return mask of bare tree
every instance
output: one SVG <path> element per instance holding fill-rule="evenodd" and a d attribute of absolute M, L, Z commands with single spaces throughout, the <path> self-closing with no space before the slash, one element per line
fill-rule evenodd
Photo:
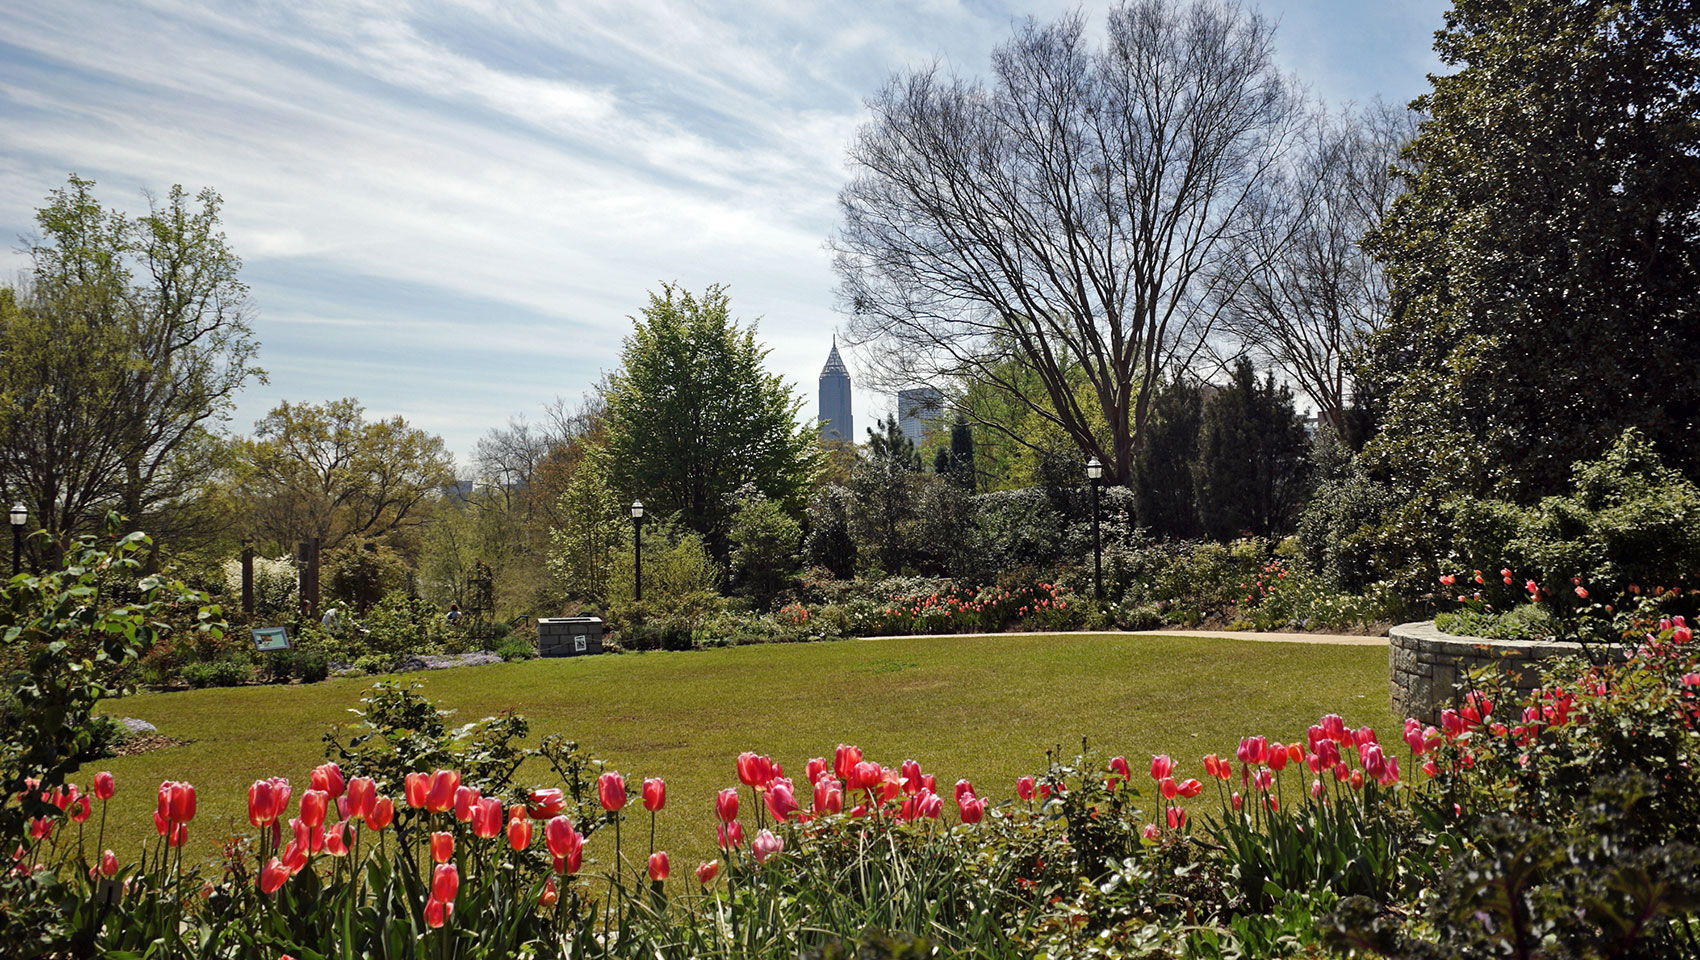
<path fill-rule="evenodd" d="M 1273 25 L 1234 4 L 1132 0 L 1110 10 L 1104 42 L 1090 46 L 1080 14 L 1043 25 L 1030 20 L 994 54 L 989 85 L 948 75 L 936 66 L 897 76 L 867 104 L 874 115 L 849 148 L 854 177 L 841 193 L 842 226 L 831 240 L 852 342 L 861 346 L 870 379 L 890 384 L 921 380 L 990 387 L 1011 397 L 1011 408 L 1048 420 L 1127 481 L 1161 371 L 1190 362 L 1210 331 L 1219 297 L 1210 288 L 1231 276 L 1215 267 L 1237 242 L 1241 211 L 1277 164 L 1293 128 L 1294 98 L 1271 62 Z M 1012 423 L 983 423 L 1018 439 Z"/>
<path fill-rule="evenodd" d="M 1228 296 L 1220 316 L 1229 354 L 1249 353 L 1260 365 L 1277 368 L 1312 402 L 1322 420 L 1340 431 L 1354 392 L 1350 373 L 1363 338 L 1379 328 L 1388 310 L 1388 290 L 1380 267 L 1359 245 L 1366 232 L 1380 220 L 1402 188 L 1392 166 L 1401 148 L 1416 133 L 1417 114 L 1376 100 L 1363 112 L 1314 113 L 1303 148 L 1246 212 L 1254 228 L 1224 267 L 1230 277 L 1217 288 Z"/>

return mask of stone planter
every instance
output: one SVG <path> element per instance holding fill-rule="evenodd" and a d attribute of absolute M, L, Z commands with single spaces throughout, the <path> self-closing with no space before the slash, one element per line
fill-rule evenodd
<path fill-rule="evenodd" d="M 1527 692 L 1539 685 L 1540 662 L 1551 658 L 1582 654 L 1581 645 L 1567 642 L 1514 642 L 1442 633 L 1431 620 L 1396 625 L 1389 630 L 1390 687 L 1393 711 L 1400 717 L 1415 717 L 1429 723 L 1438 723 L 1440 710 L 1454 705 L 1464 691 L 1460 688 L 1470 671 L 1488 665 L 1497 666 L 1520 692 Z"/>

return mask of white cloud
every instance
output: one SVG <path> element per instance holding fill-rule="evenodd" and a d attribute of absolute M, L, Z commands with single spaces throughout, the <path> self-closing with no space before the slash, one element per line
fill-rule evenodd
<path fill-rule="evenodd" d="M 247 391 L 236 421 L 241 428 L 277 401 L 359 395 L 373 412 L 400 413 L 442 434 L 463 457 L 481 431 L 558 394 L 578 394 L 614 359 L 631 315 L 660 282 L 729 283 L 738 314 L 760 318 L 773 363 L 811 398 L 833 325 L 831 269 L 821 242 L 834 225 L 845 147 L 862 115 L 861 101 L 893 71 L 943 57 L 965 72 L 979 71 L 1017 13 L 949 0 L 803 3 L 781 0 L 719 5 L 643 0 L 474 0 L 437 4 L 371 0 L 233 3 L 161 0 L 129 5 L 65 0 L 12 6 L 0 55 L 0 232 L 27 233 L 33 208 L 72 171 L 97 178 L 105 202 L 139 207 L 141 188 L 213 186 L 224 195 L 227 233 L 250 267 L 270 384 Z M 869 422 L 888 404 L 867 394 L 857 400 Z M 1030 11 L 1047 18 L 1074 5 L 1046 0 Z M 0 274 L 18 270 L 23 260 L 4 252 Z"/>

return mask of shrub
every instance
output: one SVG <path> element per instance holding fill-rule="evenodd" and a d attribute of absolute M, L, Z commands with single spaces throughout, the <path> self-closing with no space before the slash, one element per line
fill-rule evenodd
<path fill-rule="evenodd" d="M 79 752 L 76 757 L 77 761 L 83 763 L 115 756 L 119 748 L 132 738 L 132 733 L 118 718 L 106 715 L 96 715 L 90 717 L 87 723 L 88 743 Z"/>
<path fill-rule="evenodd" d="M 255 615 L 262 617 L 274 614 L 291 614 L 298 608 L 298 573 L 294 562 L 289 556 L 273 559 L 256 557 L 253 562 L 253 583 Z M 231 600 L 230 606 L 236 606 L 241 597 L 241 561 L 237 558 L 224 560 L 221 568 L 225 597 Z"/>
<path fill-rule="evenodd" d="M 246 682 L 252 677 L 253 669 L 251 662 L 244 660 L 232 660 L 204 661 L 189 663 L 182 668 L 181 677 L 189 686 L 195 688 L 236 686 Z"/>
<path fill-rule="evenodd" d="M 509 662 L 530 659 L 536 656 L 536 648 L 534 642 L 528 638 L 509 635 L 497 641 L 494 652 L 504 660 Z"/>

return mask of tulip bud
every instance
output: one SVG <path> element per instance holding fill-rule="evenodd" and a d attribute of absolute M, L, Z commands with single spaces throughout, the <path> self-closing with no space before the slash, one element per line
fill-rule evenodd
<path fill-rule="evenodd" d="M 696 877 L 701 885 L 707 886 L 715 881 L 720 869 L 720 865 L 718 859 L 700 863 L 696 870 Z"/>
<path fill-rule="evenodd" d="M 664 807 L 666 798 L 666 785 L 663 779 L 657 778 L 646 778 L 643 783 L 643 806 L 652 813 L 658 811 Z"/>
<path fill-rule="evenodd" d="M 648 867 L 648 874 L 651 881 L 656 882 L 665 881 L 669 875 L 670 865 L 667 853 L 663 851 L 656 851 L 649 856 Z"/>
<path fill-rule="evenodd" d="M 443 864 L 452 859 L 455 845 L 453 832 L 433 832 L 430 836 L 430 847 L 433 860 L 439 864 Z"/>

